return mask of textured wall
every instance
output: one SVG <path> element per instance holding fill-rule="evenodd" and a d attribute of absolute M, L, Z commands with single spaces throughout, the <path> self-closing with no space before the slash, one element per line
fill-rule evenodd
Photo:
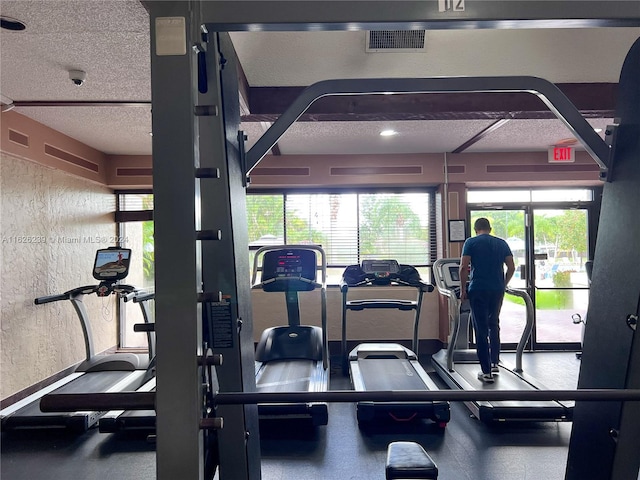
<path fill-rule="evenodd" d="M 59 293 L 84 285 L 96 284 L 91 274 L 96 249 L 114 245 L 116 232 L 113 217 L 115 199 L 110 189 L 76 177 L 4 154 L 0 154 L 1 234 L 2 238 L 0 299 L 1 303 L 0 363 L 1 369 L 0 398 L 5 398 L 84 359 L 84 343 L 81 329 L 72 305 L 68 301 L 36 306 L 33 302 L 35 297 Z M 91 318 L 96 352 L 100 352 L 117 344 L 116 306 L 113 298 L 102 299 L 93 295 L 84 299 Z"/>

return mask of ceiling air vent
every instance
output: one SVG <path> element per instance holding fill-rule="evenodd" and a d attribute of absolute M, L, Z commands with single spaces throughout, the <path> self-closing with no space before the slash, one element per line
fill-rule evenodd
<path fill-rule="evenodd" d="M 366 47 L 366 52 L 417 52 L 424 51 L 425 47 L 425 30 L 379 30 L 375 31 L 366 31 L 367 38 Z"/>

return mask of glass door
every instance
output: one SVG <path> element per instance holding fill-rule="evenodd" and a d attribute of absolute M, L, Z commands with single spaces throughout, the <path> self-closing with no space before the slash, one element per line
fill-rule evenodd
<path fill-rule="evenodd" d="M 473 236 L 473 224 L 479 217 L 485 217 L 490 221 L 492 228 L 492 235 L 502 238 L 508 243 L 512 251 L 516 268 L 514 275 L 510 283 L 510 288 L 525 289 L 531 294 L 527 268 L 529 251 L 527 247 L 527 239 L 529 235 L 529 228 L 527 224 L 528 213 L 526 207 L 519 208 L 503 208 L 480 210 L 470 210 L 470 223 Z M 522 298 L 506 294 L 504 300 L 500 318 L 500 329 L 502 348 L 506 350 L 511 350 L 515 349 L 522 336 L 526 322 L 526 309 Z"/>
<path fill-rule="evenodd" d="M 534 328 L 527 347 L 535 349 L 579 349 L 582 336 L 582 325 L 574 325 L 572 318 L 577 312 L 585 320 L 588 303 L 589 287 L 585 264 L 588 259 L 588 210 L 584 208 L 540 208 L 527 205 L 517 208 L 471 209 L 470 214 L 471 228 L 478 217 L 488 218 L 492 226 L 492 234 L 505 239 L 512 250 L 516 271 L 509 285 L 511 288 L 524 289 L 531 295 L 534 306 Z M 504 349 L 514 349 L 522 336 L 527 318 L 523 299 L 506 294 L 501 314 L 501 339 Z"/>
<path fill-rule="evenodd" d="M 534 208 L 532 218 L 534 261 L 534 275 L 531 280 L 535 290 L 536 323 L 535 324 L 535 348 L 565 348 L 572 344 L 577 348 L 582 337 L 582 327 L 573 323 L 572 316 L 577 313 L 585 320 L 588 305 L 589 285 L 585 264 L 588 260 L 588 210 L 581 208 Z"/>

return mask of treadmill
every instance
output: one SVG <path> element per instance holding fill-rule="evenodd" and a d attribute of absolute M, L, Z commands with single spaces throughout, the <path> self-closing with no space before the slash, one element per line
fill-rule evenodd
<path fill-rule="evenodd" d="M 113 433 L 123 431 L 136 431 L 151 434 L 155 434 L 156 424 L 156 410 L 113 410 L 106 413 L 99 419 L 98 430 L 102 433 Z M 151 336 L 155 334 L 155 326 L 148 304 L 149 300 L 154 300 L 156 293 L 148 291 L 138 291 L 124 297 L 124 301 L 132 301 L 140 306 L 142 312 L 144 323 L 134 325 L 134 332 L 146 332 L 149 346 L 149 352 L 150 364 L 141 382 L 141 386 L 137 388 L 135 392 L 152 392 L 156 390 L 155 363 L 155 338 Z"/>
<path fill-rule="evenodd" d="M 68 299 L 72 303 L 82 327 L 85 341 L 86 359 L 77 367 L 73 373 L 58 381 L 0 411 L 0 421 L 3 431 L 26 428 L 62 428 L 81 433 L 92 427 L 105 412 L 90 411 L 45 413 L 40 411 L 40 399 L 50 393 L 60 394 L 67 393 L 106 393 L 133 390 L 140 385 L 149 364 L 149 359 L 144 356 L 128 353 L 119 353 L 111 355 L 95 355 L 90 324 L 83 300 L 84 295 L 94 294 L 103 297 L 113 294 L 124 296 L 135 292 L 135 287 L 116 283 L 128 275 L 131 249 L 112 248 L 97 250 L 93 271 L 94 278 L 100 280 L 100 284 L 79 287 L 60 294 L 36 298 L 34 304 L 39 305 Z"/>
<path fill-rule="evenodd" d="M 256 347 L 255 362 L 256 392 L 323 392 L 328 390 L 328 370 L 329 366 L 326 309 L 326 256 L 322 247 L 311 245 L 291 245 L 287 246 L 266 246 L 257 250 L 254 259 L 252 286 L 267 292 L 284 293 L 287 312 L 287 324 L 266 329 Z M 258 404 L 259 419 L 310 419 L 314 426 L 326 425 L 328 421 L 328 405 L 323 402 L 302 403 Z M 301 324 L 299 304 L 299 292 L 308 292 L 320 288 L 321 314 L 321 327 Z M 261 271 L 261 281 L 256 284 L 257 271 Z M 316 283 L 318 269 L 321 273 L 321 283 Z"/>
<path fill-rule="evenodd" d="M 363 260 L 361 265 L 351 265 L 344 271 L 340 286 L 342 294 L 342 348 L 343 370 L 346 375 L 347 363 L 353 388 L 357 391 L 426 390 L 440 390 L 418 361 L 418 330 L 423 296 L 424 292 L 432 292 L 435 287 L 422 281 L 418 272 L 413 266 L 400 264 L 395 260 Z M 347 357 L 346 320 L 348 311 L 362 311 L 368 309 L 395 309 L 403 311 L 415 311 L 414 317 L 412 350 L 397 343 L 363 343 L 356 346 Z M 446 401 L 402 402 L 381 402 L 361 401 L 356 404 L 357 421 L 361 428 L 375 421 L 395 421 L 404 422 L 422 419 L 430 419 L 441 428 L 445 428 L 450 419 L 450 404 Z M 349 288 L 385 286 L 397 286 L 414 287 L 417 291 L 417 300 L 385 299 L 348 300 Z"/>
<path fill-rule="evenodd" d="M 547 388 L 531 376 L 525 374 L 522 367 L 522 355 L 533 328 L 533 305 L 530 297 L 526 291 L 507 288 L 507 293 L 523 298 L 527 308 L 527 318 L 526 325 L 516 350 L 516 364 L 514 368 L 502 363 L 498 365 L 500 373 L 494 374 L 495 381 L 491 384 L 485 384 L 476 377 L 480 368 L 476 351 L 469 348 L 469 325 L 471 314 L 468 301 L 462 302 L 460 296 L 459 258 L 438 259 L 433 265 L 433 273 L 439 293 L 448 299 L 450 326 L 450 336 L 447 348 L 441 350 L 432 356 L 432 363 L 436 371 L 451 389 L 470 391 L 475 390 L 543 390 Z M 543 421 L 559 422 L 572 420 L 574 402 L 564 401 L 470 401 L 465 403 L 467 407 L 476 418 L 486 423 L 512 421 Z"/>

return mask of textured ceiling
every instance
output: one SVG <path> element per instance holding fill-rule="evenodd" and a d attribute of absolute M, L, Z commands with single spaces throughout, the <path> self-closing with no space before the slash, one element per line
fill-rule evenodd
<path fill-rule="evenodd" d="M 467 76 L 494 76 L 529 75 L 541 77 L 555 83 L 586 82 L 617 82 L 623 60 L 631 45 L 640 35 L 640 28 L 601 28 L 591 29 L 444 30 L 426 31 L 426 50 L 415 53 L 366 53 L 365 48 L 365 32 L 242 32 L 230 33 L 250 86 L 287 85 L 308 85 L 323 79 L 337 78 Z"/>
<path fill-rule="evenodd" d="M 511 120 L 467 149 L 466 152 L 504 152 L 508 151 L 521 152 L 545 150 L 550 146 L 564 143 L 568 139 L 574 139 L 573 135 L 560 120 L 552 119 L 545 120 L 535 119 L 527 120 Z M 613 119 L 602 118 L 604 119 L 590 119 L 586 120 L 595 128 L 600 130 L 600 135 L 603 139 L 606 125 L 611 123 Z M 576 144 L 576 149 L 583 150 L 582 145 Z"/>
<path fill-rule="evenodd" d="M 18 103 L 28 101 L 102 101 L 143 102 L 137 106 L 97 106 L 15 107 L 16 111 L 108 154 L 151 154 L 149 19 L 145 9 L 138 0 L 103 1 L 99 0 L 14 1 L 4 0 L 0 4 L 0 14 L 24 21 L 28 28 L 23 32 L 1 31 L 0 36 L 0 94 Z M 318 81 L 331 78 L 533 75 L 558 83 L 617 83 L 623 59 L 632 44 L 640 35 L 640 28 L 601 28 L 597 29 L 505 30 L 439 30 L 426 32 L 426 50 L 418 53 L 366 53 L 364 32 L 239 32 L 230 34 L 250 87 L 305 86 Z M 278 147 L 280 154 L 449 152 L 460 146 L 490 124 L 491 120 L 466 120 L 335 122 L 299 122 L 279 140 Z M 471 146 L 468 151 L 540 151 L 571 134 L 556 120 L 512 120 Z M 241 127 L 249 135 L 249 148 L 269 124 L 246 122 Z M 69 69 L 79 69 L 88 72 L 85 85 L 76 88 L 69 79 Z M 393 128 L 399 132 L 398 136 L 381 138 L 378 134 L 381 128 Z M 589 119 L 596 126 L 603 127 L 610 119 Z"/>

